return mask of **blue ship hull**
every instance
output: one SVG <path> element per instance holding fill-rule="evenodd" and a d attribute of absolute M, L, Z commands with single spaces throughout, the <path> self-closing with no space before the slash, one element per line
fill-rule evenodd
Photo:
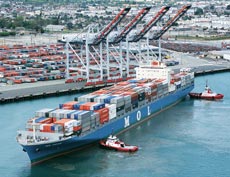
<path fill-rule="evenodd" d="M 162 97 L 137 109 L 125 114 L 122 116 L 112 120 L 94 129 L 90 130 L 90 132 L 84 135 L 78 136 L 72 136 L 71 138 L 52 143 L 36 145 L 28 145 L 22 147 L 28 154 L 32 164 L 35 164 L 60 155 L 73 151 L 78 150 L 90 144 L 100 140 L 109 136 L 112 132 L 116 134 L 126 130 L 150 118 L 155 114 L 160 112 L 171 106 L 172 106 L 180 101 L 194 88 L 194 83 L 186 87 L 178 89 L 177 91 L 169 94 Z"/>

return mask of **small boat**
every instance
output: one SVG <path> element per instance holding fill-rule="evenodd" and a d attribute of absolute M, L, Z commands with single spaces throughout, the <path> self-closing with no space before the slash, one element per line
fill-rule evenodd
<path fill-rule="evenodd" d="M 118 151 L 125 152 L 134 152 L 138 150 L 138 147 L 136 146 L 128 145 L 123 142 L 124 141 L 119 140 L 116 136 L 112 135 L 111 135 L 105 140 L 101 140 L 100 142 L 100 146 L 104 148 Z"/>
<path fill-rule="evenodd" d="M 190 92 L 189 95 L 191 98 L 203 99 L 210 100 L 216 100 L 223 99 L 224 95 L 222 94 L 213 92 L 208 86 L 206 82 L 206 86 L 205 89 L 202 93 L 198 93 Z"/>

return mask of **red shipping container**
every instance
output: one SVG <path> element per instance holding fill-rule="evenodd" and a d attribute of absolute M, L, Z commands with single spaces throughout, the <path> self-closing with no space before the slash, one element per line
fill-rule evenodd
<path fill-rule="evenodd" d="M 125 92 L 123 91 L 117 91 L 113 92 L 113 94 L 118 94 L 116 95 L 122 94 Z"/>
<path fill-rule="evenodd" d="M 116 79 L 116 82 L 119 82 L 123 80 L 123 78 L 120 78 Z M 119 75 L 120 75 L 120 74 L 119 73 Z"/>
<path fill-rule="evenodd" d="M 109 119 L 109 108 L 106 107 L 95 111 L 96 112 L 100 113 L 99 114 L 100 119 L 100 123 L 103 124 L 103 123 L 108 121 Z"/>
<path fill-rule="evenodd" d="M 151 89 L 156 89 L 157 87 L 157 86 L 154 82 L 151 86 L 150 84 Z"/>
<path fill-rule="evenodd" d="M 157 95 L 157 91 L 153 92 L 152 91 L 151 96 L 156 96 Z"/>
<path fill-rule="evenodd" d="M 104 84 L 104 81 L 96 81 L 96 85 L 103 84 Z"/>
<path fill-rule="evenodd" d="M 74 132 L 80 131 L 82 128 L 81 126 L 74 126 L 73 129 Z"/>
<path fill-rule="evenodd" d="M 0 72 L 2 72 L 6 71 L 6 68 L 4 67 L 0 67 Z"/>
<path fill-rule="evenodd" d="M 125 92 L 121 95 L 130 95 L 131 97 L 132 102 L 133 100 L 137 100 L 138 98 L 138 93 L 130 91 L 126 91 L 128 92 Z"/>
<path fill-rule="evenodd" d="M 106 115 L 101 115 L 100 118 L 100 123 L 103 124 L 104 124 L 104 123 L 109 121 L 109 114 L 104 114 Z"/>
<path fill-rule="evenodd" d="M 101 109 L 94 111 L 97 112 L 100 114 L 98 115 L 109 113 L 109 108 L 106 107 Z"/>

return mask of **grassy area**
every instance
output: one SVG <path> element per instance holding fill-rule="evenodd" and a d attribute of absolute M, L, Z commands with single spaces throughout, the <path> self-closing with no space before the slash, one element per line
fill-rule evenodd
<path fill-rule="evenodd" d="M 13 36 L 17 34 L 14 32 L 0 32 L 0 37 L 11 36 Z"/>

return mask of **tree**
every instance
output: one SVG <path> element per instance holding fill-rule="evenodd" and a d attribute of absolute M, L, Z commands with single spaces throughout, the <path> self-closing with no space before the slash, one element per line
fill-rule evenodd
<path fill-rule="evenodd" d="M 21 16 L 20 16 L 16 17 L 16 19 L 14 21 L 15 26 L 18 27 L 22 27 L 23 26 L 24 18 Z"/>
<path fill-rule="evenodd" d="M 210 9 L 213 10 L 215 10 L 215 6 L 214 5 L 210 5 Z"/>
<path fill-rule="evenodd" d="M 67 28 L 70 30 L 73 29 L 73 23 L 72 22 L 68 22 L 67 24 Z"/>
<path fill-rule="evenodd" d="M 204 13 L 202 8 L 196 8 L 195 13 L 194 11 L 194 15 L 203 15 Z"/>
<path fill-rule="evenodd" d="M 7 26 L 8 22 L 6 19 L 2 18 L 0 20 L 0 28 L 3 28 Z"/>
<path fill-rule="evenodd" d="M 230 10 L 230 5 L 227 5 L 226 10 Z"/>

